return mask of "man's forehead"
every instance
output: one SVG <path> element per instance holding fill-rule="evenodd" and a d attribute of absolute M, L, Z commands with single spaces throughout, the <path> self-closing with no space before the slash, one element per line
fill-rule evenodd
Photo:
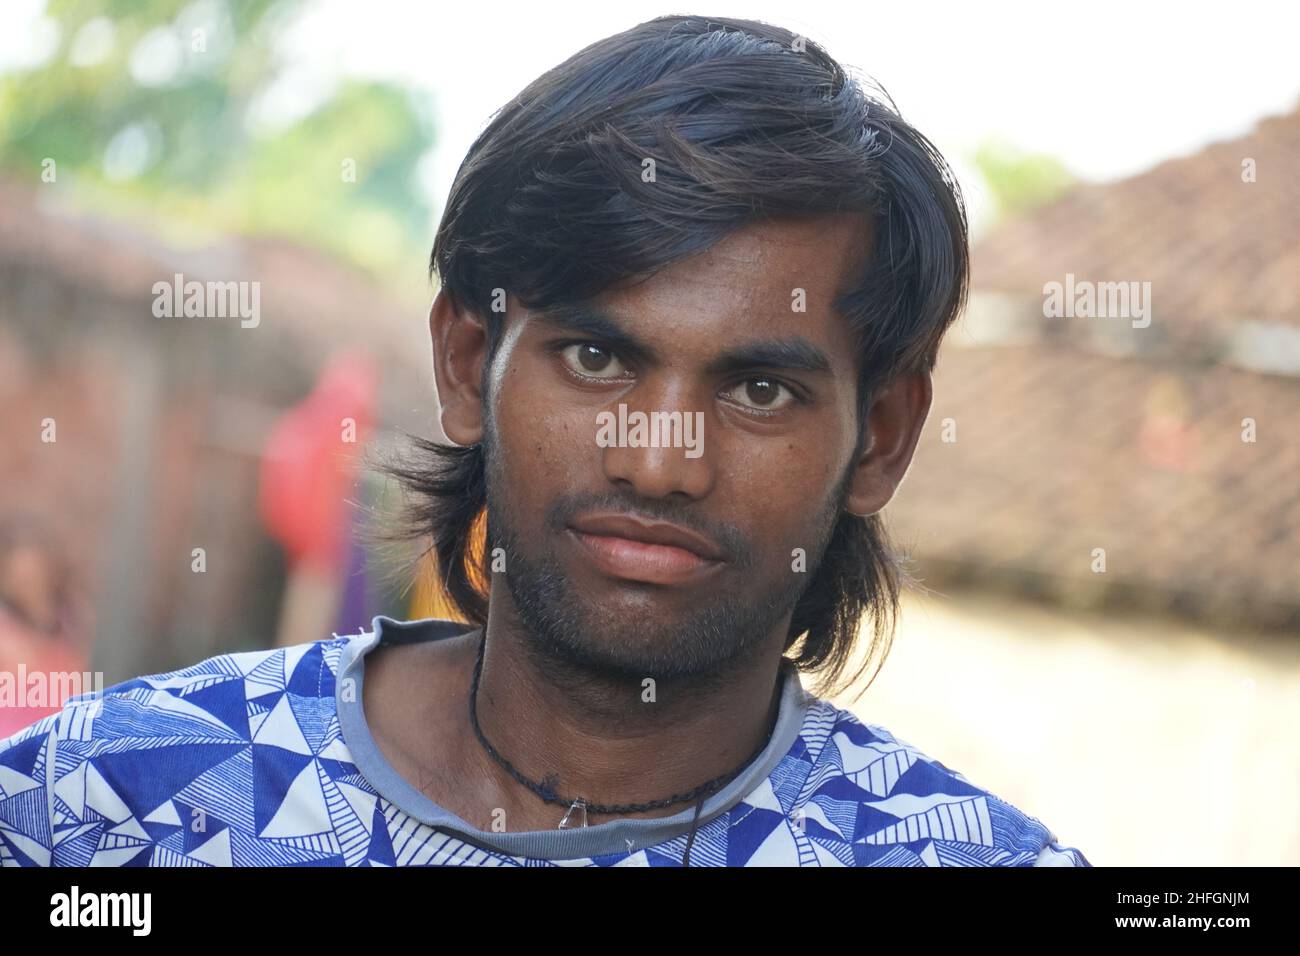
<path fill-rule="evenodd" d="M 635 351 L 639 349 L 664 356 L 678 348 L 703 349 L 707 361 L 739 341 L 749 339 L 769 344 L 781 339 L 801 350 L 811 341 L 821 341 L 832 365 L 839 365 L 850 345 L 842 319 L 832 311 L 835 296 L 858 274 L 870 245 L 870 220 L 863 214 L 840 214 L 812 219 L 767 221 L 746 226 L 698 254 L 667 266 L 648 277 L 617 284 L 585 302 L 537 310 L 508 310 L 522 320 L 506 333 L 511 342 L 528 328 L 540 335 L 545 329 L 569 328 Z"/>
<path fill-rule="evenodd" d="M 861 214 L 841 214 L 813 219 L 764 221 L 746 226 L 696 255 L 672 264 L 657 274 L 671 284 L 703 288 L 736 285 L 762 296 L 782 291 L 787 298 L 791 287 L 815 288 L 822 292 L 837 290 L 862 266 L 869 242 L 869 220 Z"/>
<path fill-rule="evenodd" d="M 833 298 L 857 277 L 869 248 L 869 221 L 863 216 L 844 214 L 812 220 L 764 222 L 747 226 L 696 255 L 668 265 L 644 281 L 630 282 L 605 291 L 594 300 L 616 312 L 701 317 L 707 315 L 741 315 L 752 321 L 787 320 L 793 315 L 830 315 Z M 799 309 L 791 308 L 796 296 L 803 303 Z"/>

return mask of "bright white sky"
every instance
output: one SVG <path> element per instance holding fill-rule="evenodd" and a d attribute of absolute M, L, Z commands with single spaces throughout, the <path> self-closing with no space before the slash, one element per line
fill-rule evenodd
<path fill-rule="evenodd" d="M 707 0 L 695 9 L 710 15 L 756 18 L 776 23 L 824 44 L 832 55 L 883 83 L 907 119 L 932 138 L 959 173 L 977 226 L 984 210 L 979 181 L 964 159 L 980 141 L 996 135 L 1025 150 L 1053 154 L 1080 177 L 1102 180 L 1121 177 L 1246 131 L 1262 116 L 1286 112 L 1300 104 L 1300 3 L 1221 4 L 1120 2 L 1038 3 L 805 0 L 796 4 L 771 0 Z M 690 4 L 480 0 L 453 4 L 400 0 L 321 0 L 285 33 L 285 52 L 296 68 L 277 105 L 289 114 L 338 72 L 394 79 L 432 91 L 437 109 L 439 143 L 427 160 L 425 176 L 438 210 L 464 153 L 489 116 L 532 79 L 590 42 L 659 15 L 692 9 Z M 9 26 L 0 26 L 0 68 L 22 55 L 19 45 L 45 5 L 39 0 L 3 0 Z"/>

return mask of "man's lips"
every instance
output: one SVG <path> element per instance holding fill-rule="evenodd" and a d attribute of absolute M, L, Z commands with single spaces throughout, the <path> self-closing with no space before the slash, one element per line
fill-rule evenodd
<path fill-rule="evenodd" d="M 682 584 L 701 578 L 722 567 L 725 555 L 711 540 L 680 526 L 657 522 L 647 522 L 617 514 L 582 515 L 567 529 L 584 554 L 602 571 L 614 577 L 659 584 Z"/>

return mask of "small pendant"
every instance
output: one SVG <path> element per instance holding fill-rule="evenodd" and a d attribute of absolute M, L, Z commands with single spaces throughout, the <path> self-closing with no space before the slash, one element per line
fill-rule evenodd
<path fill-rule="evenodd" d="M 587 803 L 584 798 L 579 797 L 573 803 L 559 824 L 560 829 L 588 826 L 586 809 Z M 575 822 L 570 823 L 571 819 Z"/>

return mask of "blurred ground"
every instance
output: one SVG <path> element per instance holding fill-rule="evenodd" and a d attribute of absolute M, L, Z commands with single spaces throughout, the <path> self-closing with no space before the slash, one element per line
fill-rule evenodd
<path fill-rule="evenodd" d="M 1192 624 L 1084 613 L 965 594 L 906 598 L 898 635 L 881 673 L 855 704 L 851 692 L 834 700 L 1042 821 L 1064 845 L 1078 847 L 1095 866 L 1300 865 L 1300 644 L 1284 638 L 1209 630 Z"/>

